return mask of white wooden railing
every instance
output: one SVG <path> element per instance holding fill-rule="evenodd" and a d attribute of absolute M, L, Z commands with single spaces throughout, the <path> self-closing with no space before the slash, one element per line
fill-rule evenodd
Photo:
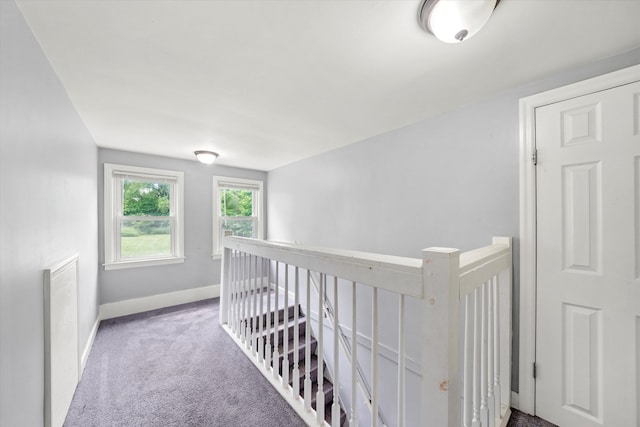
<path fill-rule="evenodd" d="M 421 370 L 421 426 L 493 427 L 506 425 L 510 412 L 511 286 L 512 247 L 510 238 L 494 238 L 492 245 L 464 253 L 455 249 L 439 248 L 424 249 L 422 259 L 405 258 L 342 250 L 313 248 L 237 237 L 226 237 L 224 243 L 220 316 L 220 322 L 267 378 L 309 425 L 325 425 L 322 358 L 329 356 L 335 363 L 327 376 L 335 381 L 350 376 L 350 384 L 334 387 L 333 425 L 338 426 L 340 403 L 346 411 L 349 425 L 379 425 L 380 391 L 379 290 L 397 294 L 398 313 L 397 370 L 397 390 L 395 402 L 381 402 L 395 407 L 396 419 L 385 421 L 391 426 L 406 427 L 406 360 L 405 339 L 407 322 L 406 298 L 418 299 L 422 305 Z M 333 317 L 337 324 L 346 323 L 351 329 L 351 360 L 358 361 L 358 305 L 367 304 L 371 313 L 370 408 L 370 418 L 361 417 L 356 409 L 358 382 L 357 365 L 351 362 L 350 375 L 340 375 L 339 336 L 324 337 L 328 330 L 338 331 L 338 327 L 324 328 L 324 315 L 319 315 L 315 334 L 318 344 L 318 412 L 311 409 L 311 386 L 308 363 L 304 372 L 300 372 L 298 356 L 299 303 L 308 320 L 313 308 L 322 314 L 325 295 L 333 296 Z M 294 304 L 293 360 L 288 360 L 288 335 L 285 327 L 282 340 L 276 335 L 273 355 L 263 350 L 271 347 L 271 311 L 277 316 L 280 303 L 287 313 L 290 304 Z M 338 296 L 342 299 L 350 296 L 351 320 L 340 315 Z M 319 298 L 311 305 L 311 272 L 317 277 Z M 372 300 L 358 301 L 356 289 L 369 287 Z M 284 352 L 282 374 L 271 366 L 271 360 L 280 360 L 279 344 Z M 305 337 L 308 354 L 311 322 L 307 321 Z M 262 298 L 274 288 L 282 298 Z M 323 351 L 326 344 L 333 343 L 333 355 Z M 338 389 L 350 390 L 351 396 L 339 396 Z M 267 322 L 246 321 L 267 315 Z M 299 387 L 301 375 L 305 378 L 301 398 Z M 293 386 L 289 385 L 289 370 L 292 370 Z"/>

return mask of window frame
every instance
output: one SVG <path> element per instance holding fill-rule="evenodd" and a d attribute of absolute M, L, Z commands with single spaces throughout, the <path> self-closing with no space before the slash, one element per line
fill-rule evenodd
<path fill-rule="evenodd" d="M 184 262 L 184 172 L 134 166 L 105 163 L 104 168 L 104 253 L 105 261 L 103 265 L 106 270 L 153 266 L 180 263 Z M 120 257 L 121 231 L 120 224 L 124 218 L 122 214 L 122 181 L 128 176 L 137 179 L 163 180 L 170 185 L 170 215 L 165 217 L 141 217 L 145 220 L 168 220 L 172 223 L 171 244 L 171 255 L 159 255 L 136 258 L 124 258 Z"/>
<path fill-rule="evenodd" d="M 220 176 L 213 176 L 213 204 L 212 249 L 212 259 L 221 259 L 223 250 L 222 241 L 220 233 L 221 227 L 221 221 L 227 218 L 237 218 L 235 217 L 223 217 L 220 215 L 221 209 L 221 194 L 220 190 L 223 188 L 248 189 L 255 191 L 252 203 L 252 217 L 238 217 L 238 219 L 247 218 L 246 221 L 253 221 L 255 225 L 257 239 L 264 239 L 264 185 L 262 180 L 239 178 Z"/>

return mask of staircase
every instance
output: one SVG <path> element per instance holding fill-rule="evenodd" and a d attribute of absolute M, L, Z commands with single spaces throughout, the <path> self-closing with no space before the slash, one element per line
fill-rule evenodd
<path fill-rule="evenodd" d="M 306 365 L 309 364 L 310 372 L 309 374 L 312 386 L 311 397 L 311 405 L 313 409 L 317 410 L 318 373 L 318 361 L 317 351 L 318 343 L 311 330 L 309 341 L 311 358 L 306 361 L 306 325 L 307 319 L 302 312 L 301 307 L 290 304 L 286 315 L 284 306 L 278 309 L 278 319 L 279 323 L 275 329 L 273 323 L 275 319 L 275 310 L 272 303 L 270 313 L 264 313 L 261 319 L 263 327 L 262 341 L 265 347 L 265 354 L 273 355 L 275 342 L 278 342 L 278 348 L 279 360 L 277 361 L 278 373 L 282 375 L 284 355 L 284 332 L 287 328 L 288 343 L 287 343 L 289 367 L 289 385 L 293 387 L 294 351 L 295 313 L 296 307 L 298 311 L 298 331 L 299 343 L 298 347 L 299 367 L 299 384 L 300 396 L 304 396 L 304 384 L 306 372 Z M 332 426 L 333 383 L 331 381 L 325 377 L 323 383 L 325 421 Z M 339 427 L 345 425 L 346 414 L 341 406 Z M 323 360 L 323 372 L 327 372 L 326 365 Z M 271 327 L 267 329 L 267 319 L 269 319 Z M 267 347 L 267 334 L 269 334 L 269 347 Z M 272 357 L 271 366 L 275 365 Z"/>

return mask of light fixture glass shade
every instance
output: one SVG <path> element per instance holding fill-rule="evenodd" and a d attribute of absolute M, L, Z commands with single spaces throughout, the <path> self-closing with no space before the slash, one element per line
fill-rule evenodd
<path fill-rule="evenodd" d="M 420 11 L 419 17 L 422 27 L 432 33 L 440 40 L 447 43 L 457 43 L 467 39 L 474 35 L 486 24 L 497 4 L 497 0 L 425 0 Z"/>
<path fill-rule="evenodd" d="M 218 156 L 218 154 L 214 152 L 210 151 L 205 151 L 201 150 L 199 151 L 195 151 L 196 158 L 202 163 L 205 164 L 210 164 L 214 163 Z"/>

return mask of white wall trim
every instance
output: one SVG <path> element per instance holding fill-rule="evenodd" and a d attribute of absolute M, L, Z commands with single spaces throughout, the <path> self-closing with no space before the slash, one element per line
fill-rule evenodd
<path fill-rule="evenodd" d="M 518 409 L 529 414 L 535 414 L 535 381 L 532 375 L 532 370 L 536 352 L 536 184 L 536 171 L 531 159 L 535 145 L 535 111 L 538 107 L 627 84 L 640 80 L 640 64 L 624 69 L 520 99 L 520 121 L 519 125 L 520 151 L 519 161 L 520 165 L 520 279 L 520 344 Z"/>
<path fill-rule="evenodd" d="M 378 347 L 380 355 L 389 361 L 397 365 L 398 363 L 398 351 L 389 347 L 382 343 L 378 343 Z M 420 364 L 416 361 L 408 356 L 406 356 L 405 365 L 407 370 L 419 376 L 422 376 L 422 369 Z M 371 338 L 359 332 L 357 334 L 357 344 L 371 351 L 372 347 L 372 342 Z M 318 312 L 312 309 L 309 317 L 317 326 L 318 322 Z M 353 331 L 348 327 L 341 324 L 340 326 L 345 334 L 350 337 Z M 324 327 L 333 332 L 333 325 L 328 321 L 323 322 Z M 293 300 L 295 297 L 295 293 L 289 290 L 289 297 Z M 275 288 L 275 284 L 271 283 L 272 287 Z M 278 288 L 282 294 L 282 289 Z"/>
<path fill-rule="evenodd" d="M 218 297 L 220 296 L 220 285 L 218 284 L 161 294 L 111 303 L 101 304 L 99 310 L 101 320 L 133 314 L 166 307 Z"/>
<path fill-rule="evenodd" d="M 382 343 L 378 343 L 379 354 L 389 361 L 397 365 L 398 363 L 398 351 L 389 347 Z M 418 376 L 422 376 L 422 372 L 421 365 L 413 359 L 406 355 L 405 365 L 406 369 Z M 372 339 L 358 332 L 357 335 L 357 341 L 358 345 L 365 348 L 370 352 L 372 348 Z M 318 314 L 312 310 L 309 317 L 318 325 Z M 341 325 L 341 327 L 345 334 L 350 337 L 353 331 L 348 327 Z M 332 331 L 334 326 L 326 322 L 323 322 L 324 327 Z"/>
<path fill-rule="evenodd" d="M 95 340 L 101 319 L 100 313 L 98 314 L 84 348 L 81 358 L 80 379 L 81 377 L 86 365 L 87 361 Z"/>
<path fill-rule="evenodd" d="M 511 407 L 519 410 L 519 395 L 517 392 L 511 391 Z"/>

